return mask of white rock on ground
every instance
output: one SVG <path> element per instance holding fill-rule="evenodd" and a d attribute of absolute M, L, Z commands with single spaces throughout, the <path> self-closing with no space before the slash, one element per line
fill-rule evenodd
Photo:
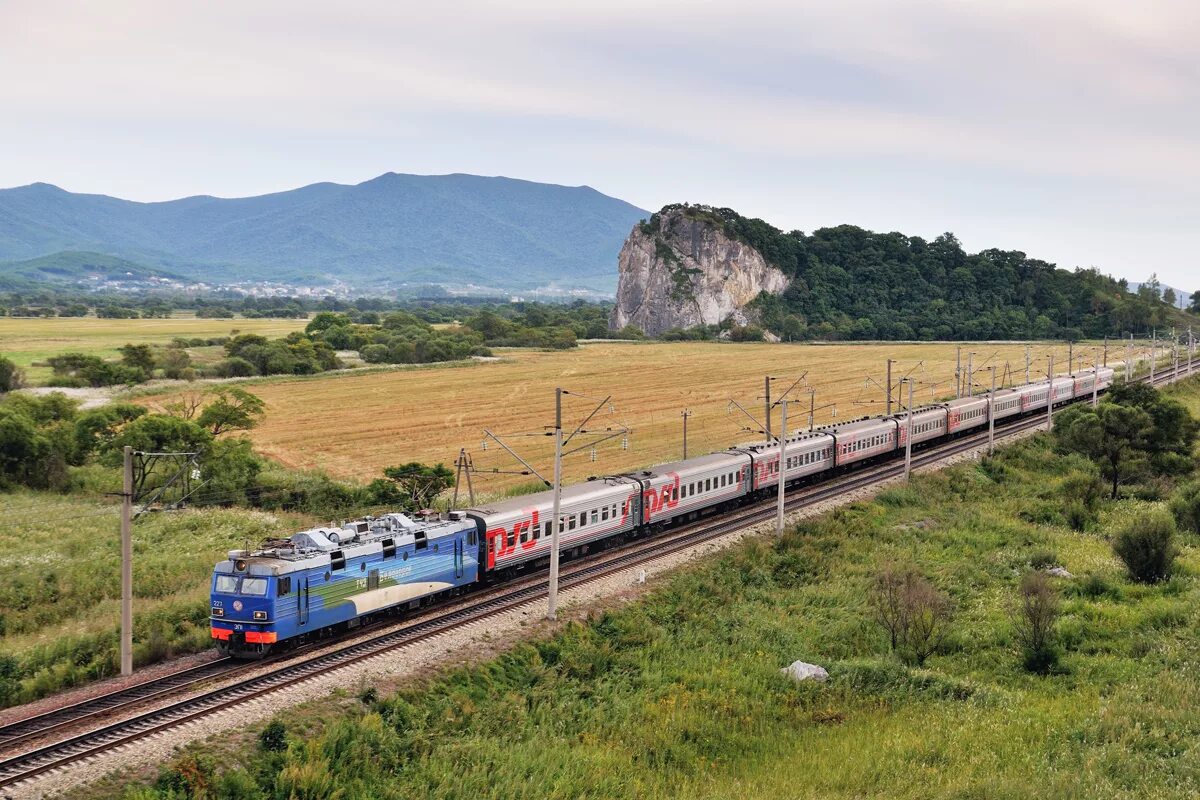
<path fill-rule="evenodd" d="M 1071 573 L 1063 567 L 1059 566 L 1055 566 L 1047 569 L 1047 574 L 1057 577 L 1064 578 L 1074 578 L 1073 574 Z"/>
<path fill-rule="evenodd" d="M 793 680 L 799 682 L 810 680 L 815 680 L 819 682 L 823 682 L 827 680 L 829 676 L 827 671 L 821 666 L 797 660 L 787 667 L 780 669 L 781 673 L 785 674 Z"/>

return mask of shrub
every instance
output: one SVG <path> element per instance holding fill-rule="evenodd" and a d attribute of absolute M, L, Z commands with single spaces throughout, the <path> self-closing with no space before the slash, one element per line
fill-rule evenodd
<path fill-rule="evenodd" d="M 1132 579 L 1144 583 L 1155 583 L 1169 578 L 1177 552 L 1174 542 L 1176 528 L 1175 519 L 1168 513 L 1156 510 L 1140 514 L 1124 526 L 1117 534 L 1113 542 L 1113 551 L 1123 563 Z"/>
<path fill-rule="evenodd" d="M 1056 552 L 1049 550 L 1040 550 L 1034 552 L 1030 557 L 1030 566 L 1035 570 L 1044 570 L 1056 566 L 1060 563 Z"/>
<path fill-rule="evenodd" d="M 1170 503 L 1170 509 L 1179 527 L 1185 530 L 1200 533 L 1200 482 L 1193 482 L 1179 488 L 1172 497 Z"/>
<path fill-rule="evenodd" d="M 10 392 L 23 386 L 23 373 L 14 362 L 6 358 L 0 357 L 0 393 Z"/>
<path fill-rule="evenodd" d="M 1059 655 L 1056 645 L 1057 631 L 1057 621 L 1060 614 L 1060 601 L 1056 591 L 1045 574 L 1037 571 L 1031 571 L 1025 575 L 1020 585 L 1019 600 L 1014 616 L 1014 634 L 1023 647 L 1023 666 L 1028 671 L 1045 675 L 1058 665 Z"/>
<path fill-rule="evenodd" d="M 948 598 L 934 587 L 926 578 L 910 568 L 904 569 L 889 565 L 876 575 L 869 600 L 876 620 L 888 635 L 891 649 L 921 667 L 930 655 L 937 651 L 943 641 L 951 615 L 951 606 Z"/>
<path fill-rule="evenodd" d="M 214 375 L 225 378 L 230 377 L 248 377 L 256 374 L 256 370 L 253 364 L 245 359 L 238 357 L 232 357 L 223 360 L 214 365 L 212 369 Z"/>
<path fill-rule="evenodd" d="M 280 720 L 271 720 L 259 734 L 259 743 L 262 750 L 269 752 L 280 752 L 287 749 L 287 735 L 286 728 Z"/>

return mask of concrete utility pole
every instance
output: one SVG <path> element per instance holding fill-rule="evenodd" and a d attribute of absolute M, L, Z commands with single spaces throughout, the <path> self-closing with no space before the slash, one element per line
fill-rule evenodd
<path fill-rule="evenodd" d="M 991 372 L 991 391 L 989 395 L 988 414 L 989 425 L 988 454 L 991 455 L 994 453 L 994 435 L 995 431 L 994 424 L 995 397 L 996 385 L 996 368 L 994 365 L 990 368 Z"/>
<path fill-rule="evenodd" d="M 1107 368 L 1108 342 L 1108 337 L 1107 334 L 1104 338 L 1103 361 L 1103 366 Z"/>
<path fill-rule="evenodd" d="M 1096 408 L 1098 405 L 1098 380 L 1099 382 L 1098 368 L 1093 357 L 1093 374 L 1092 408 Z"/>
<path fill-rule="evenodd" d="M 1031 350 L 1030 346 L 1026 345 L 1025 350 L 1025 383 L 1030 384 L 1031 354 Z"/>
<path fill-rule="evenodd" d="M 1068 341 L 1068 374 L 1074 374 L 1073 357 L 1073 341 Z"/>
<path fill-rule="evenodd" d="M 1049 357 L 1048 372 L 1049 384 L 1048 388 L 1047 417 L 1047 432 L 1052 431 L 1053 427 L 1054 384 L 1053 386 L 1054 376 L 1054 357 L 1052 351 Z"/>
<path fill-rule="evenodd" d="M 133 616 L 132 542 L 131 533 L 133 497 L 133 450 L 131 446 L 125 446 L 123 452 L 123 481 L 122 508 L 120 529 L 121 547 L 121 620 L 120 643 L 120 666 L 122 676 L 130 676 L 133 671 L 133 657 L 132 638 Z"/>
<path fill-rule="evenodd" d="M 562 431 L 562 388 L 556 388 L 556 412 L 554 433 L 555 441 L 554 474 L 549 585 L 548 606 L 547 619 L 554 620 L 556 616 L 559 570 L 560 550 L 562 462 L 563 436 Z"/>
<path fill-rule="evenodd" d="M 906 378 L 902 380 L 908 384 L 905 456 L 904 476 L 907 482 L 911 479 L 912 444 L 913 432 L 913 382 L 911 378 Z"/>
<path fill-rule="evenodd" d="M 974 352 L 970 352 L 968 355 L 968 363 L 966 381 L 966 387 L 967 397 L 969 398 L 973 396 L 973 360 Z"/>
<path fill-rule="evenodd" d="M 788 400 L 781 400 L 781 423 L 779 463 L 779 478 L 777 500 L 777 516 L 776 525 L 777 533 L 782 534 L 784 529 L 785 490 L 787 466 L 786 458 L 787 438 L 787 422 Z"/>
<path fill-rule="evenodd" d="M 891 358 L 887 359 L 886 380 L 886 410 L 885 415 L 890 416 L 892 412 L 892 364 L 895 363 Z"/>
<path fill-rule="evenodd" d="M 955 372 L 956 386 L 955 395 L 956 399 L 961 397 L 961 388 L 962 384 L 961 377 L 961 346 L 956 347 L 956 367 Z"/>
<path fill-rule="evenodd" d="M 1133 338 L 1132 332 L 1126 345 L 1125 372 L 1125 378 L 1126 382 L 1130 381 L 1132 377 L 1132 362 L 1133 356 L 1132 354 Z"/>
<path fill-rule="evenodd" d="M 688 419 L 692 414 L 689 409 L 684 409 L 681 413 L 683 424 L 683 444 L 682 453 L 683 461 L 688 458 L 687 432 L 688 426 Z"/>
<path fill-rule="evenodd" d="M 770 394 L 770 390 L 771 376 L 764 376 L 764 409 L 765 429 L 767 440 L 770 441 L 772 437 L 772 408 Z"/>
<path fill-rule="evenodd" d="M 1191 376 L 1193 369 L 1194 356 L 1195 348 L 1195 338 L 1194 338 L 1191 326 L 1189 326 L 1188 333 L 1189 342 L 1188 359 L 1188 365 L 1187 374 Z"/>
<path fill-rule="evenodd" d="M 1157 347 L 1157 343 L 1156 328 L 1152 333 L 1152 344 L 1150 362 L 1150 383 L 1153 385 L 1155 377 L 1155 366 Z"/>

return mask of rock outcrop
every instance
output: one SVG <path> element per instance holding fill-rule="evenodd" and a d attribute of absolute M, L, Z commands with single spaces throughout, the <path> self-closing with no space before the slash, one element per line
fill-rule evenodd
<path fill-rule="evenodd" d="M 616 331 L 630 324 L 655 337 L 672 328 L 687 328 L 703 324 L 718 324 L 738 313 L 762 292 L 780 293 L 788 286 L 788 279 L 780 270 L 768 263 L 755 248 L 726 234 L 719 225 L 701 215 L 690 215 L 687 209 L 674 209 L 655 215 L 650 222 L 635 225 L 618 256 L 618 285 L 616 306 L 610 317 L 610 329 Z"/>

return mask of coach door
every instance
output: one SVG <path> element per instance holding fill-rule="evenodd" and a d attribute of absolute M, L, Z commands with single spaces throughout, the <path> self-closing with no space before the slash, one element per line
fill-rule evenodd
<path fill-rule="evenodd" d="M 461 537 L 455 537 L 454 561 L 456 578 L 462 578 L 464 573 L 464 557 L 463 553 L 464 545 Z"/>
<path fill-rule="evenodd" d="M 298 616 L 300 625 L 304 625 L 308 622 L 309 614 L 309 580 L 306 576 L 302 585 L 297 593 L 298 601 Z"/>

